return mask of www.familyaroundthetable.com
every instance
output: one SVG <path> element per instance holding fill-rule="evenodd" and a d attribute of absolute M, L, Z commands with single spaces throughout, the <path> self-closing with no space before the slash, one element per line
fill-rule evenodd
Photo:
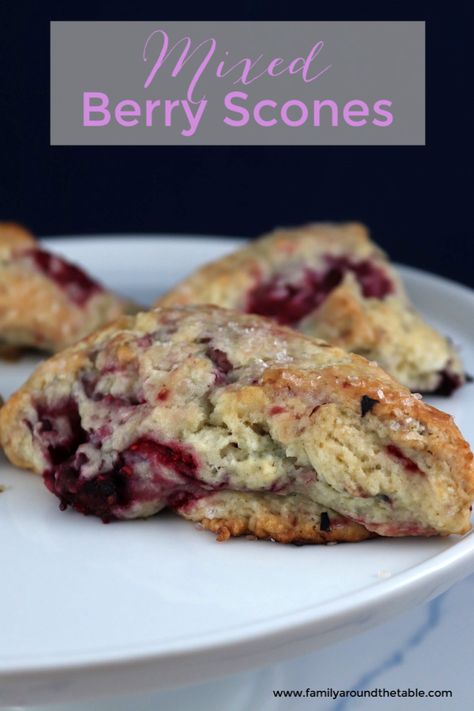
<path fill-rule="evenodd" d="M 353 689 L 339 690 L 331 688 L 322 689 L 318 689 L 306 688 L 308 689 L 290 690 L 272 690 L 273 696 L 277 698 L 328 698 L 333 700 L 343 698 L 449 698 L 453 698 L 453 694 L 452 690 L 427 690 L 415 688 L 399 689 L 373 688 L 375 689 Z"/>

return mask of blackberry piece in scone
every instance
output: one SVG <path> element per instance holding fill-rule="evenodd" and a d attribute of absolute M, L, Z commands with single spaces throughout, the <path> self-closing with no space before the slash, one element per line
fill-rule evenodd
<path fill-rule="evenodd" d="M 106 290 L 81 269 L 44 249 L 27 230 L 13 223 L 0 223 L 0 349 L 7 354 L 13 349 L 33 348 L 55 352 L 70 345 L 99 327 L 114 320 L 128 308 L 126 302 Z"/>
<path fill-rule="evenodd" d="M 0 410 L 0 441 L 12 463 L 43 475 L 47 487 L 59 498 L 61 508 L 71 507 L 85 514 L 94 514 L 106 521 L 150 516 L 167 507 L 217 533 L 220 538 L 247 533 L 284 542 L 356 541 L 378 534 L 384 536 L 432 536 L 469 531 L 470 505 L 474 495 L 473 455 L 449 416 L 427 405 L 375 365 L 361 357 L 313 339 L 261 317 L 205 306 L 161 309 L 121 319 L 40 365 L 29 380 Z"/>
<path fill-rule="evenodd" d="M 464 383 L 465 377 L 459 357 L 451 342 L 427 324 L 414 309 L 408 298 L 398 275 L 383 253 L 369 238 L 367 230 L 362 224 L 349 223 L 345 224 L 314 224 L 303 227 L 276 231 L 257 240 L 229 255 L 203 267 L 158 300 L 157 306 L 208 303 L 269 317 L 312 336 L 325 339 L 336 345 L 374 360 L 404 385 L 414 391 L 447 395 Z"/>

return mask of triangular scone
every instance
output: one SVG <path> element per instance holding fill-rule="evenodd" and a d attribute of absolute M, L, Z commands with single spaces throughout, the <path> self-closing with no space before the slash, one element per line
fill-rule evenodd
<path fill-rule="evenodd" d="M 427 405 L 366 359 L 307 337 L 267 319 L 210 306 L 162 309 L 123 318 L 40 365 L 30 379 L 0 410 L 0 440 L 11 462 L 44 475 L 47 487 L 59 497 L 62 506 L 97 515 L 105 520 L 151 516 L 167 506 L 225 536 L 248 532 L 282 541 L 311 542 L 364 539 L 372 533 L 388 536 L 421 536 L 461 534 L 469 530 L 469 509 L 474 493 L 473 456 L 451 417 Z"/>
<path fill-rule="evenodd" d="M 126 303 L 106 290 L 82 270 L 61 258 L 46 251 L 38 244 L 30 233 L 21 227 L 12 223 L 0 223 L 0 348 L 34 348 L 55 352 L 70 345 L 99 327 L 117 318 L 126 308 Z"/>
<path fill-rule="evenodd" d="M 234 253 L 203 267 L 157 301 L 157 306 L 209 303 L 249 313 L 265 315 L 314 337 L 322 338 L 377 362 L 404 385 L 415 391 L 449 394 L 464 382 L 465 378 L 461 362 L 450 341 L 426 324 L 410 303 L 398 275 L 383 253 L 370 239 L 365 226 L 350 223 L 341 225 L 315 224 L 293 229 L 278 230 L 253 242 Z"/>

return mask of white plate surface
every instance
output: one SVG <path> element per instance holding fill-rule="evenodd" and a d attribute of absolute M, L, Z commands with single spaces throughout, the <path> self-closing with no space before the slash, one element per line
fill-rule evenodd
<path fill-rule="evenodd" d="M 165 513 L 150 520 L 107 524 L 72 512 L 59 512 L 56 500 L 45 489 L 40 479 L 11 468 L 0 455 L 0 483 L 7 488 L 0 496 L 0 705 L 72 700 L 97 694 L 170 687 L 236 672 L 310 650 L 354 634 L 440 592 L 474 569 L 474 535 L 436 540 L 374 540 L 355 545 L 293 547 L 238 539 L 218 545 L 211 535 Z M 233 250 L 236 240 L 177 237 L 112 237 L 46 241 L 48 246 L 85 266 L 109 286 L 145 304 L 203 262 Z M 473 292 L 434 276 L 403 267 L 402 274 L 413 299 L 428 319 L 460 344 L 467 369 L 474 372 Z M 470 384 L 447 400 L 433 398 L 432 402 L 452 413 L 467 439 L 474 443 L 472 409 L 474 386 Z M 0 392 L 5 396 L 17 388 L 36 364 L 32 358 L 13 364 L 0 364 Z"/>

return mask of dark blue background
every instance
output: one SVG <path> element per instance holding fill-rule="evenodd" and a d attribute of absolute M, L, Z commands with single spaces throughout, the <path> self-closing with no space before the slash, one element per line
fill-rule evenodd
<path fill-rule="evenodd" d="M 352 3 L 315 3 L 242 0 L 238 3 L 186 2 L 18 2 L 2 1 L 0 53 L 0 158 L 0 219 L 12 219 L 24 222 L 40 235 L 116 232 L 189 232 L 254 236 L 276 225 L 293 224 L 311 220 L 359 219 L 369 224 L 377 241 L 396 259 L 473 284 L 474 248 L 472 230 L 472 162 L 467 154 L 472 144 L 472 118 L 469 112 L 471 77 L 468 67 L 468 40 L 471 30 L 467 2 L 436 3 L 406 2 L 382 6 L 380 2 Z M 427 20 L 427 147 L 248 147 L 171 147 L 49 147 L 49 20 L 164 19 L 263 19 Z"/>

